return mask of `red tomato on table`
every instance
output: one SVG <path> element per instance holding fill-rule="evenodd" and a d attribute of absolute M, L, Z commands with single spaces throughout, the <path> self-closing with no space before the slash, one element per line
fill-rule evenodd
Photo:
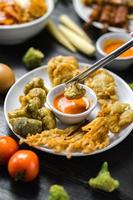
<path fill-rule="evenodd" d="M 31 181 L 36 178 L 39 172 L 39 159 L 37 155 L 33 152 L 29 150 L 18 150 L 10 159 L 8 165 L 8 171 L 11 177 L 12 177 L 16 180 L 20 180 L 27 181 L 25 182 Z"/>
<path fill-rule="evenodd" d="M 2 165 L 7 163 L 10 158 L 19 148 L 19 147 L 17 143 L 14 139 L 9 136 L 0 136 L 0 164 L 2 164 Z"/>

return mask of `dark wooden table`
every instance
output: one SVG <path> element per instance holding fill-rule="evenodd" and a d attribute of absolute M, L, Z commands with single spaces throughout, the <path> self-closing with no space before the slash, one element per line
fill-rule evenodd
<path fill-rule="evenodd" d="M 49 187 L 53 184 L 60 184 L 64 186 L 69 193 L 72 200 L 118 200 L 133 200 L 133 137 L 131 133 L 123 142 L 107 152 L 92 156 L 83 157 L 79 158 L 72 158 L 70 161 L 63 157 L 51 155 L 46 153 L 34 150 L 38 153 L 40 158 L 41 164 L 39 177 L 32 183 L 28 183 L 14 182 L 9 176 L 6 167 L 0 169 L 0 200 L 47 200 L 48 192 Z M 23 44 L 14 46 L 0 46 L 0 62 L 6 63 L 10 65 L 18 78 L 27 72 L 21 61 L 22 56 L 27 49 L 32 46 L 38 48 L 44 52 L 46 56 L 44 63 L 46 63 L 52 57 L 60 54 L 65 55 L 71 55 L 71 53 L 57 43 L 51 38 L 44 29 L 39 35 L 27 42 Z M 121 185 L 119 190 L 110 194 L 105 194 L 107 193 L 92 190 L 86 186 L 86 182 L 90 177 L 95 176 L 101 165 L 104 161 L 108 161 L 110 169 L 112 175 L 120 180 Z M 57 22 L 60 14 L 64 13 L 68 14 L 78 23 L 82 25 L 82 22 L 75 13 L 73 9 L 72 4 L 67 1 L 63 0 L 61 4 L 58 5 L 54 11 L 52 18 Z M 0 96 L 0 134 L 10 134 L 14 137 L 7 125 L 4 116 L 3 109 L 4 101 L 4 97 Z M 133 82 L 133 65 L 128 71 L 116 73 L 122 77 L 128 82 Z M 80 62 L 84 62 L 93 63 L 97 58 L 88 58 L 81 54 L 76 54 L 76 56 Z M 98 30 L 94 29 L 90 29 L 90 34 L 93 40 L 96 40 L 99 36 Z M 21 148 L 28 148 L 30 147 L 24 146 Z"/>

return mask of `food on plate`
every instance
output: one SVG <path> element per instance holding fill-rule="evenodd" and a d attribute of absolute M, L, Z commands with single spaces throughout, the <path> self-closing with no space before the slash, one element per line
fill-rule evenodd
<path fill-rule="evenodd" d="M 16 109 L 8 113 L 8 115 L 9 119 L 21 117 L 30 117 L 30 116 L 26 111 L 24 107 L 18 109 Z"/>
<path fill-rule="evenodd" d="M 101 10 L 102 10 L 102 6 L 95 4 L 97 5 L 93 5 L 93 9 L 92 12 L 89 17 L 87 21 L 88 22 L 84 24 L 84 27 L 86 31 L 90 25 L 91 25 L 93 21 L 97 21 L 99 19 Z"/>
<path fill-rule="evenodd" d="M 108 1 L 102 0 L 104 1 L 91 1 L 83 0 L 83 2 L 84 4 L 92 7 L 92 12 L 89 17 L 88 21 L 85 25 L 86 29 L 87 28 L 91 25 L 93 21 L 97 21 L 102 23 L 104 31 L 107 31 L 109 26 L 112 26 L 120 28 L 124 28 L 128 30 L 128 23 L 129 25 L 128 17 L 128 13 L 130 16 L 130 7 L 132 7 L 133 5 L 130 1 L 126 0 L 120 0 L 119 2 L 116 0 Z"/>
<path fill-rule="evenodd" d="M 133 111 L 128 103 L 119 102 L 119 98 L 116 87 L 115 79 L 111 73 L 105 69 L 99 69 L 87 78 L 84 83 L 84 84 L 93 89 L 97 96 L 99 104 L 98 112 L 95 114 L 96 118 L 93 117 L 90 122 L 87 121 L 62 129 L 58 123 L 56 125 L 56 119 L 51 110 L 45 107 L 45 103 L 48 90 L 45 85 L 43 79 L 38 77 L 33 77 L 25 86 L 22 94 L 19 98 L 21 104 L 20 107 L 8 113 L 9 122 L 12 127 L 14 132 L 21 136 L 20 143 L 27 143 L 29 146 L 46 148 L 57 153 L 65 153 L 68 159 L 72 156 L 72 153 L 90 154 L 96 151 L 103 149 L 109 145 L 110 145 L 112 137 L 117 137 L 116 133 L 121 133 L 121 130 L 129 125 L 133 122 Z M 66 82 L 72 78 L 77 74 L 81 73 L 77 59 L 72 56 L 55 56 L 48 63 L 48 74 L 53 86 L 55 86 Z M 67 94 L 70 98 L 66 98 L 64 92 L 57 94 L 53 100 L 53 106 L 62 113 L 75 114 L 86 111 L 89 107 L 91 103 L 85 96 L 81 97 L 86 92 L 74 84 L 68 89 Z M 75 99 L 77 93 L 79 99 Z"/>
<path fill-rule="evenodd" d="M 86 40 L 87 42 L 92 43 L 91 39 L 89 37 L 81 27 L 80 29 L 80 26 L 73 21 L 70 17 L 64 14 L 60 16 L 60 22 L 64 25 L 69 28 L 76 33 Z"/>
<path fill-rule="evenodd" d="M 63 130 L 57 128 L 49 130 L 44 131 L 41 133 L 33 135 L 28 135 L 25 139 L 21 139 L 21 143 L 25 142 L 26 143 L 33 147 L 40 146 L 45 146 L 51 149 L 55 151 L 53 152 L 59 153 L 65 151 L 68 158 L 70 158 L 73 151 L 74 152 L 81 152 L 86 154 L 94 152 L 96 150 L 101 149 L 109 145 L 109 141 L 108 130 L 109 132 L 107 121 L 105 117 L 98 117 L 88 124 L 84 126 L 82 126 L 77 130 L 74 126 L 74 130 L 72 132 L 73 126 L 72 128 L 70 127 Z"/>
<path fill-rule="evenodd" d="M 47 28 L 50 34 L 61 44 L 69 50 L 73 52 L 76 52 L 76 49 L 67 39 L 61 32 L 56 24 L 51 20 L 49 20 L 47 24 Z"/>
<path fill-rule="evenodd" d="M 109 2 L 111 4 L 117 5 L 126 4 L 127 3 L 130 8 L 131 6 L 132 8 L 133 4 L 132 0 L 112 0 L 108 1 L 104 0 L 81 0 L 85 5 L 89 5 L 93 3 L 103 4 L 107 2 Z"/>
<path fill-rule="evenodd" d="M 12 126 L 14 131 L 19 135 L 23 137 L 25 137 L 29 134 L 36 134 L 37 132 L 41 132 L 43 130 L 42 127 L 42 121 L 36 119 L 32 119 L 25 117 L 17 117 L 19 118 L 15 118 L 9 119 L 9 121 Z"/>
<path fill-rule="evenodd" d="M 44 89 L 48 94 L 48 89 L 45 87 L 43 79 L 39 77 L 35 77 L 25 85 L 24 92 L 25 95 L 28 94 L 31 89 L 36 88 L 40 88 Z"/>
<path fill-rule="evenodd" d="M 21 107 L 12 111 L 8 113 L 9 122 L 10 122 L 12 126 L 14 131 L 19 135 L 23 137 L 25 137 L 29 134 L 35 134 L 47 129 L 55 128 L 56 126 L 56 120 L 54 114 L 47 108 L 43 107 L 46 100 L 47 92 L 48 94 L 48 89 L 45 87 L 43 79 L 42 79 L 38 77 L 35 77 L 27 83 L 24 88 L 24 95 L 21 95 L 19 98 L 21 105 Z"/>
<path fill-rule="evenodd" d="M 38 112 L 38 120 L 39 118 L 42 122 L 43 127 L 43 131 L 45 129 L 50 129 L 48 130 L 55 128 L 56 126 L 56 120 L 54 115 L 51 110 L 45 107 L 43 107 L 39 109 Z"/>
<path fill-rule="evenodd" d="M 107 40 L 104 46 L 104 52 L 108 54 L 115 50 L 121 46 L 125 43 L 125 41 L 118 39 L 120 40 L 116 39 L 118 40 L 114 40 L 110 39 L 112 40 Z M 133 48 L 131 48 L 129 49 L 120 55 L 119 57 L 123 58 L 126 57 L 133 57 Z"/>
<path fill-rule="evenodd" d="M 28 182 L 33 181 L 37 176 L 39 172 L 39 159 L 37 155 L 33 151 L 27 150 L 19 150 L 11 157 L 8 163 L 8 171 L 10 176 L 16 180 L 20 180 Z"/>
<path fill-rule="evenodd" d="M 89 56 L 93 56 L 94 55 L 96 50 L 94 45 L 87 41 L 82 37 L 78 35 L 78 34 L 74 32 L 70 29 L 63 25 L 59 25 L 59 28 L 60 30 L 65 36 L 73 45 L 76 49 L 85 54 Z"/>
<path fill-rule="evenodd" d="M 91 178 L 88 182 L 88 183 L 90 186 L 91 187 L 95 189 L 99 189 L 104 191 L 107 192 L 112 192 L 117 189 L 118 189 L 120 185 L 119 181 L 113 178 L 110 173 L 108 167 L 108 163 L 106 162 L 105 161 L 102 165 L 101 169 L 98 174 L 95 178 Z"/>
<path fill-rule="evenodd" d="M 49 190 L 49 193 L 48 200 L 70 200 L 69 194 L 67 192 L 64 188 L 63 186 L 55 184 L 56 185 L 52 185 Z"/>
<path fill-rule="evenodd" d="M 69 99 L 77 99 L 82 97 L 85 96 L 86 91 L 82 86 L 75 82 L 72 83 L 65 87 L 64 94 L 65 97 Z"/>
<path fill-rule="evenodd" d="M 98 70 L 89 76 L 85 81 L 85 85 L 86 85 L 92 89 L 93 89 L 97 96 L 98 100 L 99 103 L 102 104 L 106 101 L 109 102 L 114 102 L 118 100 L 118 97 L 116 91 L 116 86 L 115 81 L 112 75 L 107 71 L 103 69 L 100 69 Z"/>
<path fill-rule="evenodd" d="M 1 0 L 0 3 L 0 25 L 6 25 L 21 24 L 23 23 L 32 21 L 44 15 L 47 11 L 47 4 L 45 0 L 10 0 Z"/>
<path fill-rule="evenodd" d="M 72 78 L 78 73 L 79 73 L 79 66 L 78 62 L 76 58 L 72 56 L 60 56 L 62 55 L 54 57 L 48 62 L 48 74 L 53 86 L 60 85 L 58 84 L 64 83 Z"/>
<path fill-rule="evenodd" d="M 103 116 L 107 118 L 110 131 L 114 133 L 118 133 L 125 127 L 133 122 L 133 110 L 131 110 L 130 105 L 126 103 L 122 103 L 117 101 L 118 102 L 112 103 L 104 103 L 102 106 L 98 116 Z"/>
<path fill-rule="evenodd" d="M 8 66 L 6 64 L 0 63 L 0 93 L 4 93 L 7 92 L 8 89 L 14 84 L 15 80 L 15 76 L 13 70 Z"/>
<path fill-rule="evenodd" d="M 43 106 L 46 100 L 47 90 L 40 88 L 34 88 L 30 90 L 29 93 L 23 96 L 22 94 L 19 98 L 19 99 L 22 106 L 26 106 L 28 104 L 32 103 L 31 100 L 35 100 L 37 103 L 39 108 Z"/>
<path fill-rule="evenodd" d="M 37 67 L 40 66 L 44 58 L 44 54 L 39 50 L 32 47 L 30 48 L 29 48 L 23 57 L 22 60 L 25 65 L 28 69 L 32 69 Z"/>
<path fill-rule="evenodd" d="M 53 104 L 56 109 L 61 112 L 67 114 L 79 114 L 86 111 L 89 107 L 90 105 L 89 100 L 85 97 L 83 97 L 76 99 L 77 98 L 73 99 L 68 99 L 63 93 L 59 95 L 54 99 Z"/>
<path fill-rule="evenodd" d="M 4 165 L 7 164 L 7 163 L 10 158 L 19 148 L 19 147 L 17 143 L 14 139 L 9 136 L 0 136 L 0 165 Z"/>

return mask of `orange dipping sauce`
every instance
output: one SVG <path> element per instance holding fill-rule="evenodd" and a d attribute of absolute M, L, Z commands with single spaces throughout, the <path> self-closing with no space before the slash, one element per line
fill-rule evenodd
<path fill-rule="evenodd" d="M 104 52 L 108 54 L 115 50 L 119 47 L 125 43 L 125 41 L 121 40 L 111 40 L 107 41 L 104 47 Z M 129 57 L 133 57 L 133 47 L 129 49 L 119 56 L 120 58 L 124 57 L 122 58 Z"/>
<path fill-rule="evenodd" d="M 78 114 L 83 112 L 87 110 L 89 106 L 89 101 L 84 97 L 77 99 L 70 100 L 65 97 L 64 94 L 61 94 L 57 96 L 54 100 L 54 107 L 59 111 L 66 114 Z"/>

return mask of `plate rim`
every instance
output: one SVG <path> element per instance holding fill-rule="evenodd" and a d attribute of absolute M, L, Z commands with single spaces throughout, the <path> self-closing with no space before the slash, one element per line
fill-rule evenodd
<path fill-rule="evenodd" d="M 24 75 L 17 79 L 17 81 L 12 85 L 7 94 L 5 98 L 4 105 L 4 114 L 6 121 L 6 122 L 11 130 L 17 137 L 17 138 L 21 139 L 22 137 L 18 135 L 18 134 L 14 132 L 10 123 L 9 124 L 8 116 L 6 110 L 7 101 L 9 96 L 9 95 L 14 87 L 23 79 L 33 73 L 37 71 L 39 71 L 48 67 L 48 65 L 46 64 L 35 69 L 30 71 L 30 72 L 25 73 Z M 122 137 L 120 137 L 111 144 L 110 144 L 106 147 L 102 149 L 98 150 L 88 154 L 85 154 L 77 152 L 73 152 L 71 153 L 71 157 L 80 157 L 89 156 L 97 154 L 102 153 L 111 149 L 119 144 L 130 134 L 133 129 L 133 124 L 130 124 L 130 129 L 127 134 L 126 134 Z M 48 153 L 55 155 L 61 156 L 65 156 L 65 158 L 67 154 L 64 152 L 57 153 L 52 150 L 45 147 L 41 147 L 37 146 L 38 147 L 34 147 L 34 148 L 42 151 Z M 109 70 L 105 68 L 110 74 L 112 74 L 115 79 L 119 79 L 132 94 L 133 92 L 129 86 L 124 80 L 124 79 L 120 77 L 120 76 Z M 79 66 L 89 66 L 92 64 L 86 63 L 79 62 Z"/>
<path fill-rule="evenodd" d="M 86 22 L 88 21 L 84 19 L 87 17 L 82 17 L 84 16 L 80 13 L 78 8 L 77 7 L 77 3 L 80 3 L 78 2 L 82 0 L 72 0 L 73 4 L 73 7 L 78 16 L 84 21 Z M 109 31 L 114 32 L 118 32 L 125 33 L 126 31 L 126 29 L 122 28 L 115 27 L 111 26 L 109 26 L 108 29 Z M 102 29 L 102 23 L 94 21 L 92 24 L 93 24 L 93 26 L 99 29 Z"/>

